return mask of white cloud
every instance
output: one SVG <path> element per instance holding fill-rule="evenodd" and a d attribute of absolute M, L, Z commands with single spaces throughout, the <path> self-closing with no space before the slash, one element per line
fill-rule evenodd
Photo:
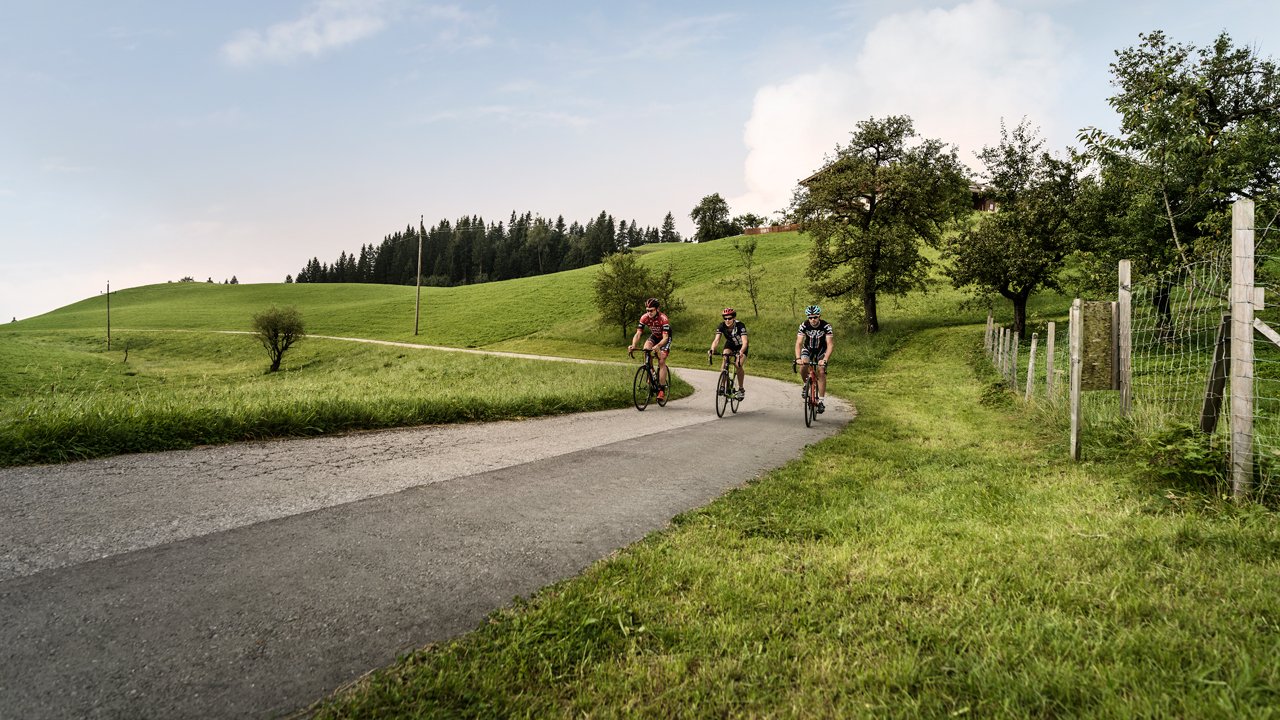
<path fill-rule="evenodd" d="M 322 0 L 313 6 L 309 12 L 299 19 L 275 24 L 263 31 L 247 29 L 240 32 L 220 49 L 225 62 L 237 66 L 250 66 L 263 61 L 276 62 L 288 62 L 304 56 L 316 57 L 326 52 L 358 41 L 376 34 L 387 26 L 387 6 L 379 0 Z"/>
<path fill-rule="evenodd" d="M 751 116 L 743 130 L 748 153 L 744 168 L 745 194 L 728 200 L 734 212 L 768 213 L 786 207 L 798 180 L 818 169 L 837 144 L 844 144 L 860 120 L 896 114 L 911 115 L 919 134 L 959 146 L 961 161 L 976 167 L 973 153 L 998 141 L 1000 119 L 1015 125 L 1023 116 L 1043 128 L 1052 145 L 1060 143 L 1051 124 L 1065 80 L 1074 71 L 1064 30 L 1044 15 L 1019 11 L 992 0 L 974 0 L 947 10 L 912 11 L 888 16 L 871 28 L 859 52 L 853 57 L 829 59 L 823 67 L 757 91 Z"/>

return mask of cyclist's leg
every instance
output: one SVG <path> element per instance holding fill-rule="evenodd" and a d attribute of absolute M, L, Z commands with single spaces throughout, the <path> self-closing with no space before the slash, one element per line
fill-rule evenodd
<path fill-rule="evenodd" d="M 645 341 L 643 349 L 648 352 L 652 352 L 653 356 L 658 354 L 653 340 L 650 338 Z M 652 369 L 652 363 L 651 366 Z"/>
<path fill-rule="evenodd" d="M 743 353 L 741 360 L 737 365 L 737 375 L 738 389 L 744 391 L 745 366 L 747 361 L 747 357 L 746 353 Z"/>
<path fill-rule="evenodd" d="M 670 343 L 657 348 L 656 352 L 659 362 L 659 383 L 665 388 L 668 384 L 668 378 L 667 357 L 669 353 Z"/>

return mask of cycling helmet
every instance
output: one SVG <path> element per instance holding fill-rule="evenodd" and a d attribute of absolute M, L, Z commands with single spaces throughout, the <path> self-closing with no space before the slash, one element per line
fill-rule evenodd
<path fill-rule="evenodd" d="M 734 308 L 730 307 L 727 307 L 722 310 L 722 316 L 727 317 L 736 317 L 736 312 Z"/>
<path fill-rule="evenodd" d="M 805 314 L 808 316 L 816 316 L 820 315 L 822 311 L 820 306 L 816 305 L 810 305 L 805 308 Z"/>
<path fill-rule="evenodd" d="M 650 298 L 645 301 L 645 308 L 660 308 L 660 303 L 657 298 Z"/>

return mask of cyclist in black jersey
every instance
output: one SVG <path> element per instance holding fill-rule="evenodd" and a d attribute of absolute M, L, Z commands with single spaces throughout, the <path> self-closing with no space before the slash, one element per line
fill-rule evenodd
<path fill-rule="evenodd" d="M 731 307 L 726 307 L 722 312 L 723 321 L 716 329 L 709 352 L 715 354 L 719 341 L 723 337 L 725 341 L 725 351 L 737 355 L 737 388 L 735 392 L 735 399 L 742 400 L 745 394 L 744 382 L 745 366 L 749 341 L 747 329 L 743 323 L 736 321 L 736 311 Z"/>
<path fill-rule="evenodd" d="M 832 326 L 821 319 L 821 307 L 816 305 L 810 305 L 805 308 L 807 320 L 799 326 L 795 346 L 796 362 L 802 366 L 812 365 L 816 369 L 818 383 L 819 403 L 816 410 L 820 413 L 825 411 L 825 403 L 826 367 L 834 347 L 834 338 Z"/>

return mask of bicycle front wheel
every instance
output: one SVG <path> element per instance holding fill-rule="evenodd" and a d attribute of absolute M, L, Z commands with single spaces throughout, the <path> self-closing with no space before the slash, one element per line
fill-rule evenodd
<path fill-rule="evenodd" d="M 718 417 L 723 417 L 725 409 L 729 403 L 732 387 L 727 372 L 722 372 L 717 385 L 715 401 L 716 405 L 716 410 Z"/>
<path fill-rule="evenodd" d="M 812 382 L 809 378 L 805 380 L 802 407 L 804 414 L 804 420 L 806 427 L 811 427 L 815 415 L 815 406 L 812 400 L 811 392 Z"/>
<path fill-rule="evenodd" d="M 647 367 L 642 365 L 637 369 L 633 384 L 633 399 L 636 409 L 640 411 L 645 410 L 652 398 L 652 385 L 650 381 L 650 375 Z"/>

